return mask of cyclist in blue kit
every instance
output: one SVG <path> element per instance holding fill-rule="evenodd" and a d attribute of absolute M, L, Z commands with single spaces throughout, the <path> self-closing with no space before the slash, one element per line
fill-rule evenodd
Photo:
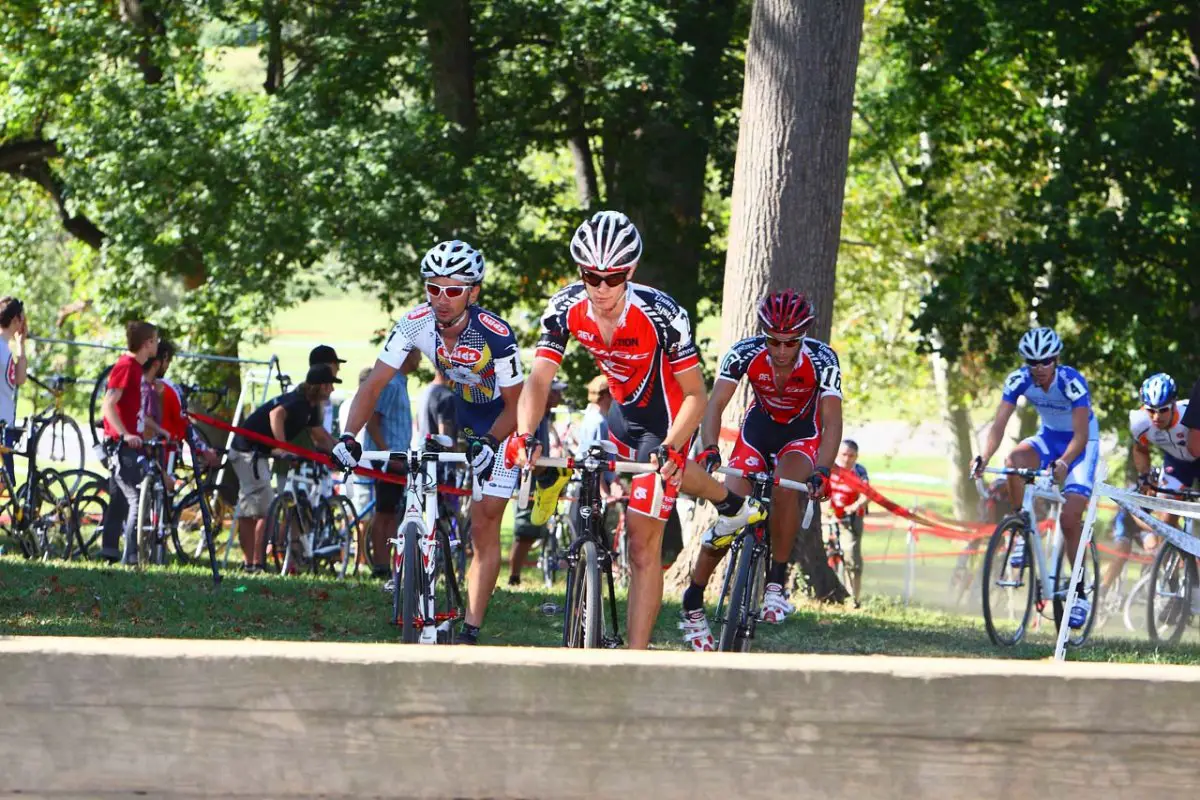
<path fill-rule="evenodd" d="M 501 444 L 516 428 L 518 400 L 524 380 L 516 339 L 508 323 L 476 305 L 485 271 L 484 257 L 468 244 L 457 240 L 440 243 L 427 253 L 420 264 L 428 301 L 412 309 L 393 327 L 371 373 L 356 393 L 342 437 L 330 456 L 346 469 L 356 466 L 363 450 L 354 437 L 366 422 L 384 386 L 394 377 L 414 348 L 425 354 L 453 392 L 458 427 L 466 434 L 467 456 L 482 487 L 483 499 L 471 505 L 471 526 L 474 555 L 467 574 L 469 609 L 455 642 L 476 645 L 489 598 L 496 584 L 500 566 L 499 530 L 503 513 L 516 488 L 518 470 L 504 468 Z"/>
<path fill-rule="evenodd" d="M 1062 490 L 1065 499 L 1060 518 L 1069 560 L 1073 563 L 1082 532 L 1083 515 L 1092 491 L 1099 454 L 1099 432 L 1086 379 L 1076 369 L 1058 363 L 1063 344 L 1052 328 L 1038 327 L 1023 335 L 1017 347 L 1026 364 L 1009 374 L 1004 383 L 1001 402 L 988 435 L 986 446 L 974 462 L 972 472 L 978 478 L 1002 442 L 1007 424 L 1022 395 L 1038 412 L 1041 422 L 1039 432 L 1016 446 L 1004 463 L 1011 468 L 1042 469 L 1052 466 L 1055 480 L 1064 483 Z M 1071 628 L 1082 628 L 1090 612 L 1090 602 L 1081 585 L 1079 598 L 1071 611 L 1069 622 Z M 1023 502 L 1024 481 L 1011 475 L 1008 480 L 1011 501 L 1019 509 Z M 1011 555 L 1012 567 L 1020 567 L 1025 557 L 1022 539 Z"/>

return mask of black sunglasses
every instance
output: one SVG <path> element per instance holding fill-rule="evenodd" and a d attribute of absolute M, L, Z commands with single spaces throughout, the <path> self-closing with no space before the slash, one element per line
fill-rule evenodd
<path fill-rule="evenodd" d="M 1049 366 L 1055 362 L 1056 357 L 1049 357 L 1041 360 L 1031 359 L 1026 359 L 1026 364 L 1031 367 Z"/>
<path fill-rule="evenodd" d="M 1174 410 L 1174 404 L 1170 404 L 1162 407 L 1153 407 L 1147 406 L 1146 409 L 1148 413 L 1157 414 L 1166 413 Z"/>
<path fill-rule="evenodd" d="M 580 269 L 581 278 L 590 286 L 599 287 L 602 283 L 610 287 L 615 287 L 624 283 L 628 278 L 628 271 L 621 271 L 606 275 Z"/>

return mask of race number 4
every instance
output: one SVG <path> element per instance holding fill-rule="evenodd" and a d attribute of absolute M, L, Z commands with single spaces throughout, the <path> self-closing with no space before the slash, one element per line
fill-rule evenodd
<path fill-rule="evenodd" d="M 1067 398 L 1073 402 L 1078 400 L 1087 394 L 1087 389 L 1080 379 L 1073 378 L 1066 383 L 1064 392 Z"/>

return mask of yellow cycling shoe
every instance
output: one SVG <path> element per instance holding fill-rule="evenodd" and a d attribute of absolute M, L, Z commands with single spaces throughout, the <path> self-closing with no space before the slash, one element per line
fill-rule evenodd
<path fill-rule="evenodd" d="M 535 526 L 546 525 L 556 509 L 559 497 L 570 478 L 571 472 L 565 469 L 548 468 L 543 472 L 534 476 L 532 497 L 531 524 Z"/>

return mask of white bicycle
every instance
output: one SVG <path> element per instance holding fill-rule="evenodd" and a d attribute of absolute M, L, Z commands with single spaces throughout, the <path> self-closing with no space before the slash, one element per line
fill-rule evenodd
<path fill-rule="evenodd" d="M 464 618 L 466 610 L 454 566 L 454 552 L 444 526 L 438 526 L 437 466 L 444 463 L 466 464 L 466 454 L 445 452 L 454 442 L 447 436 L 436 434 L 427 437 L 424 448 L 405 451 L 368 451 L 361 453 L 360 462 L 372 461 L 386 463 L 389 469 L 407 476 L 404 498 L 404 513 L 396 537 L 390 540 L 392 548 L 393 621 L 401 625 L 403 643 L 437 644 L 452 643 L 455 624 Z"/>
<path fill-rule="evenodd" d="M 1054 486 L 1052 471 L 1008 468 L 986 468 L 986 473 L 1018 476 L 1026 481 L 1021 510 L 1002 519 L 989 540 L 984 561 L 982 598 L 984 619 L 990 639 L 997 645 L 1013 646 L 1020 642 L 1026 633 L 1035 607 L 1042 613 L 1048 603 L 1052 605 L 1056 628 L 1062 624 L 1071 571 L 1066 559 L 1060 516 L 1064 497 Z M 1100 578 L 1098 553 L 1093 539 L 1085 553 L 1081 580 L 1085 597 L 1095 600 Z M 1034 498 L 1049 500 L 1054 526 L 1048 555 L 1046 543 L 1034 521 Z M 1083 645 L 1094 626 L 1096 613 L 1094 605 L 1082 626 L 1073 630 L 1066 643 L 1071 646 Z"/>

